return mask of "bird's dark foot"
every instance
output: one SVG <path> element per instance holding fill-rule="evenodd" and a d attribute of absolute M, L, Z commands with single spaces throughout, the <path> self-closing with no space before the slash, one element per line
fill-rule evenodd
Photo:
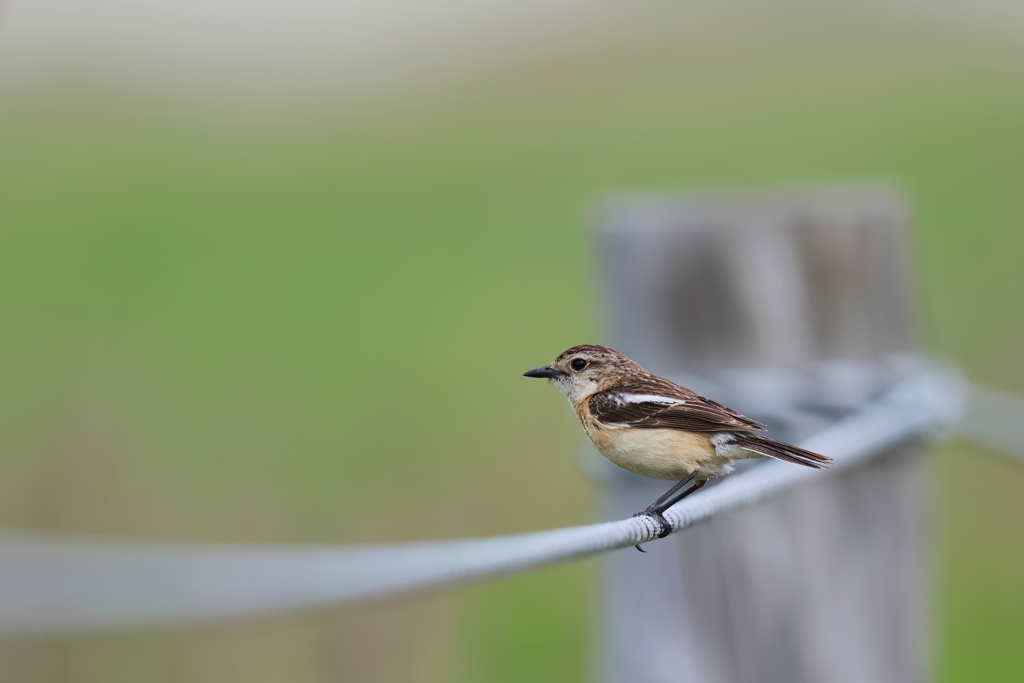
<path fill-rule="evenodd" d="M 663 538 L 669 535 L 672 531 L 672 527 L 663 515 L 662 511 L 652 504 L 642 512 L 636 513 L 632 517 L 647 516 L 652 518 L 659 524 L 660 528 L 657 538 Z"/>

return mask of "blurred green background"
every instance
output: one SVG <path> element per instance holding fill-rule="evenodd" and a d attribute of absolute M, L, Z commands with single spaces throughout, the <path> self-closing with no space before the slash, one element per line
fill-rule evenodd
<path fill-rule="evenodd" d="M 964 29 L 956 16 L 870 15 L 798 5 L 778 14 L 739 3 L 694 27 L 684 11 L 658 6 L 621 23 L 555 33 L 457 79 L 358 97 L 330 93 L 286 104 L 88 87 L 77 82 L 3 97 L 0 107 L 0 526 L 182 540 L 344 543 L 489 535 L 584 523 L 592 519 L 592 487 L 575 463 L 580 436 L 558 393 L 519 378 L 570 344 L 604 339 L 587 213 L 606 193 L 626 189 L 683 189 L 882 179 L 906 189 L 914 204 L 920 304 L 926 342 L 981 383 L 1024 392 L 1024 269 L 1024 49 L 999 35 Z M 585 562 L 385 605 L 125 633 L 0 641 L 0 679 L 32 681 L 580 681 L 589 679 L 597 563 Z M 941 447 L 936 462 L 940 516 L 936 522 L 936 678 L 941 681 L 1012 681 L 1024 676 L 1024 466 L 959 442 Z"/>

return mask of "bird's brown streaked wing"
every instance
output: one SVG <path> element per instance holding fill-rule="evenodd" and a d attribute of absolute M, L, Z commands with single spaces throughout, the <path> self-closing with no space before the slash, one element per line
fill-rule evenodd
<path fill-rule="evenodd" d="M 767 426 L 750 418 L 737 411 L 705 397 L 697 395 L 698 399 L 724 412 L 735 419 L 747 425 L 756 430 L 765 430 Z"/>
<path fill-rule="evenodd" d="M 666 397 L 663 393 L 653 394 L 648 390 L 641 393 L 636 390 L 627 391 L 615 390 L 596 394 L 589 399 L 589 408 L 592 415 L 601 423 L 624 425 L 637 428 L 668 428 L 699 432 L 736 431 L 758 431 L 765 429 L 763 425 L 735 411 L 687 390 Z M 637 400 L 639 397 L 650 397 L 650 400 Z M 658 397 L 664 397 L 660 403 Z"/>

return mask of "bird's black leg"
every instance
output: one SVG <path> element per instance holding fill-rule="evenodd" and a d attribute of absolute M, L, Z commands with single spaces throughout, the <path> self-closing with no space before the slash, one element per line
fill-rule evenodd
<path fill-rule="evenodd" d="M 671 527 L 664 517 L 663 512 L 680 500 L 701 487 L 705 482 L 697 483 L 691 488 L 678 495 L 676 495 L 681 488 L 694 479 L 696 471 L 678 482 L 642 512 L 637 513 L 632 516 L 649 516 L 655 519 L 661 528 L 657 538 L 663 538 L 671 533 Z M 644 552 L 639 544 L 635 546 L 639 551 Z"/>
<path fill-rule="evenodd" d="M 681 488 L 694 479 L 696 472 L 693 472 L 685 478 L 678 482 L 652 504 L 648 509 L 656 508 L 667 500 Z"/>
<path fill-rule="evenodd" d="M 694 483 L 693 486 L 671 498 L 666 499 L 659 504 L 655 504 L 660 512 L 662 513 L 680 501 L 703 487 L 707 483 L 707 479 Z M 663 535 L 668 535 L 667 533 Z"/>

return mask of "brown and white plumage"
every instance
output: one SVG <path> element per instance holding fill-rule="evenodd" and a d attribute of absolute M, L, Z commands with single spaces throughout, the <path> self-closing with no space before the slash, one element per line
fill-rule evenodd
<path fill-rule="evenodd" d="M 708 478 L 732 472 L 734 460 L 769 457 L 818 469 L 830 461 L 829 457 L 771 439 L 762 434 L 766 427 L 736 411 L 666 379 L 650 373 L 634 362 L 610 348 L 597 345 L 579 345 L 564 351 L 550 365 L 527 372 L 528 377 L 548 377 L 572 405 L 586 433 L 599 452 L 617 465 L 642 476 L 694 483 L 696 487 L 669 501 L 669 493 L 645 512 L 661 518 L 660 513 L 677 500 L 703 485 Z"/>

